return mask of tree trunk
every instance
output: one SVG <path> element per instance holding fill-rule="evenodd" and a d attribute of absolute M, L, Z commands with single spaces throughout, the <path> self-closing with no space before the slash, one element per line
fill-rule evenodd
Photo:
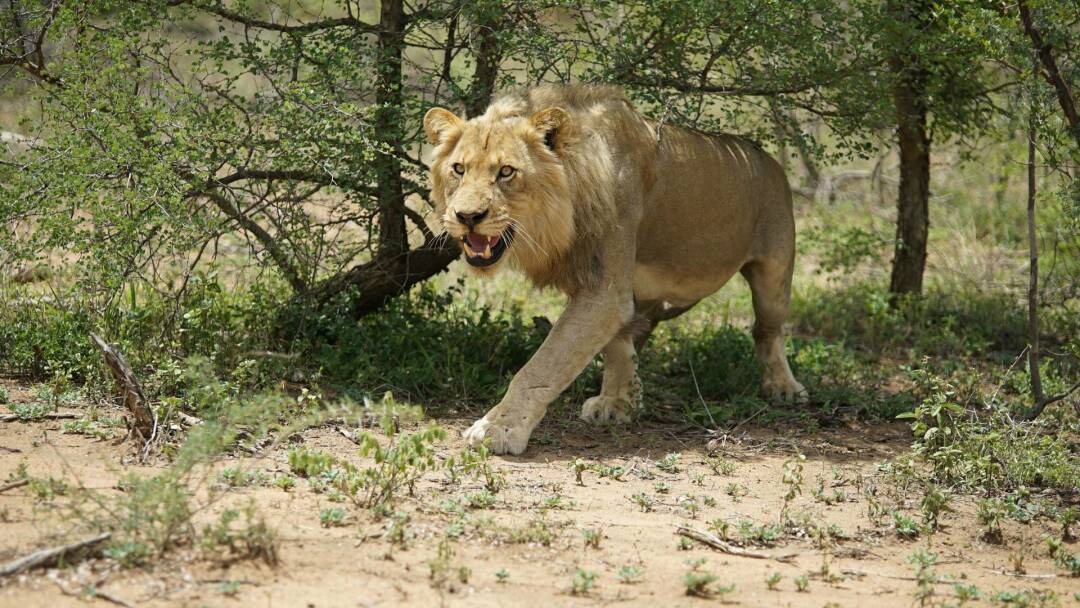
<path fill-rule="evenodd" d="M 452 239 L 433 238 L 414 250 L 408 248 L 400 161 L 396 157 L 380 167 L 379 173 L 380 219 L 380 241 L 378 251 L 372 260 L 324 281 L 302 296 L 320 308 L 348 289 L 356 295 L 349 300 L 348 315 L 358 318 L 377 310 L 394 297 L 406 292 L 415 285 L 443 271 L 460 255 L 460 249 Z M 384 30 L 379 36 L 380 48 L 391 58 L 390 65 L 380 66 L 378 96 L 382 133 L 402 133 L 405 117 L 400 114 L 401 100 L 401 62 L 406 18 L 401 0 L 392 0 L 383 3 L 381 24 Z M 466 105 L 469 116 L 475 116 L 485 110 L 494 92 L 502 50 L 495 33 L 499 25 L 496 12 L 489 11 L 480 15 L 476 28 L 476 64 Z M 381 140 L 388 146 L 400 146 L 401 136 L 394 141 L 384 135 Z"/>
<path fill-rule="evenodd" d="M 402 58 L 405 41 L 406 20 L 403 0 L 382 0 L 378 37 L 378 56 L 376 72 L 376 109 L 374 119 L 374 133 L 382 147 L 376 162 L 376 176 L 379 207 L 379 236 L 376 258 L 394 259 L 408 250 L 404 188 L 401 176 L 402 167 L 400 158 L 403 154 L 402 143 L 404 139 L 404 106 L 402 92 Z"/>
<path fill-rule="evenodd" d="M 907 50 L 912 47 L 902 40 L 908 36 L 902 36 L 897 52 L 889 62 L 896 78 L 894 93 L 900 162 L 900 181 L 898 190 L 896 243 L 889 291 L 894 296 L 911 293 L 921 294 L 926 260 L 929 223 L 930 146 L 931 142 L 927 127 L 928 110 L 925 98 L 926 71 L 919 65 L 919 59 Z M 921 30 L 929 9 L 924 1 L 909 3 L 898 1 L 891 6 L 894 15 L 904 29 L 913 32 Z"/>
<path fill-rule="evenodd" d="M 1036 408 L 1044 401 L 1039 365 L 1040 346 L 1039 341 L 1038 300 L 1038 253 L 1036 227 L 1036 187 L 1037 183 L 1035 158 L 1036 150 L 1036 128 L 1034 100 L 1029 110 L 1027 177 L 1028 181 L 1027 206 L 1027 227 L 1029 250 L 1029 277 L 1028 300 L 1029 344 L 1028 359 L 1031 387 Z"/>

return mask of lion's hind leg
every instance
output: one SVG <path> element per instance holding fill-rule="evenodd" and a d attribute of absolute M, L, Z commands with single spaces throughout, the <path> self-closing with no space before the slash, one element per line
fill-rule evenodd
<path fill-rule="evenodd" d="M 629 422 L 633 413 L 639 406 L 641 397 L 641 385 L 636 374 L 635 350 L 633 342 L 633 332 L 622 331 L 611 340 L 602 350 L 604 371 L 600 395 L 590 398 L 584 402 L 580 416 L 582 420 L 595 423 L 622 423 Z"/>
<path fill-rule="evenodd" d="M 807 398 L 807 391 L 793 376 L 788 363 L 784 347 L 783 324 L 787 316 L 790 299 L 792 263 L 780 264 L 767 260 L 749 262 L 740 270 L 751 287 L 755 320 L 752 331 L 757 358 L 763 369 L 763 379 L 762 388 L 767 398 L 777 401 L 787 401 L 804 402 Z"/>

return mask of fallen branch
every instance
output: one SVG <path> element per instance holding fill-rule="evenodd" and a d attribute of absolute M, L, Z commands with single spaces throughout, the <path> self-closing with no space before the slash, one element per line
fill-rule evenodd
<path fill-rule="evenodd" d="M 1035 579 L 1041 580 L 1057 578 L 1057 574 L 1028 574 L 1024 573 L 1008 572 L 1002 569 L 996 569 L 983 566 L 983 569 L 993 573 L 1005 576 L 1009 576 L 1018 578 Z"/>
<path fill-rule="evenodd" d="M 732 545 L 712 534 L 684 526 L 678 526 L 677 534 L 699 542 L 719 551 L 735 556 L 758 559 L 769 559 L 787 563 L 791 562 L 799 555 L 794 553 L 788 554 L 775 554 L 756 552 Z"/>
<path fill-rule="evenodd" d="M 6 491 L 27 485 L 29 484 L 30 480 L 28 479 L 22 479 L 13 481 L 0 486 L 0 493 L 6 492 Z"/>
<path fill-rule="evenodd" d="M 0 416 L 0 422 L 7 422 L 22 421 L 31 422 L 37 420 L 43 420 L 76 419 L 80 415 L 75 413 L 48 413 L 44 414 L 37 414 L 28 417 L 24 417 L 18 414 L 8 414 Z"/>
<path fill-rule="evenodd" d="M 51 565 L 71 554 L 93 547 L 111 538 L 111 533 L 105 532 L 89 539 L 65 545 L 37 551 L 12 561 L 0 567 L 0 578 L 13 575 L 33 568 Z"/>

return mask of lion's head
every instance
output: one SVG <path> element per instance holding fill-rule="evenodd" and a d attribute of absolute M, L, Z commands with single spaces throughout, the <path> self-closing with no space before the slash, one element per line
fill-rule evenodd
<path fill-rule="evenodd" d="M 467 264 L 478 273 L 488 274 L 504 259 L 510 259 L 529 274 L 535 274 L 558 259 L 572 246 L 575 235 L 575 209 L 569 186 L 570 177 L 561 154 L 574 135 L 570 115 L 562 108 L 552 107 L 526 115 L 493 106 L 485 115 L 466 121 L 442 108 L 430 109 L 423 120 L 428 139 L 435 147 L 431 168 L 432 194 L 437 214 L 449 235 L 461 242 Z"/>

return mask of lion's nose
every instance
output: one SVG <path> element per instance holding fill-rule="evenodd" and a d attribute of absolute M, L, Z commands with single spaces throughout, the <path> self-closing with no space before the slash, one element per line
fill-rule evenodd
<path fill-rule="evenodd" d="M 473 228 L 487 217 L 488 213 L 488 209 L 482 212 L 456 212 L 456 216 L 459 222 L 465 225 L 471 229 Z"/>

